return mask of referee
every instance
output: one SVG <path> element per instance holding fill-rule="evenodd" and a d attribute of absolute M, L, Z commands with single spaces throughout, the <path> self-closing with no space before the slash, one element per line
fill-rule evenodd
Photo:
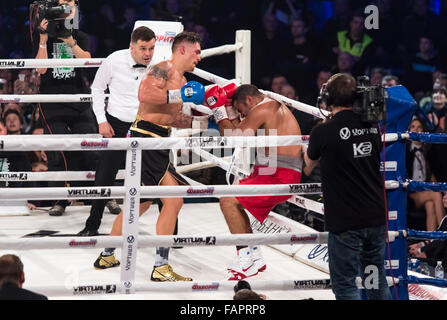
<path fill-rule="evenodd" d="M 117 51 L 111 54 L 103 61 L 96 74 L 91 89 L 93 104 L 93 110 L 96 116 L 100 133 L 105 139 L 114 137 L 121 138 L 125 137 L 133 121 L 135 120 L 139 105 L 138 94 L 139 85 L 149 67 L 154 53 L 156 40 L 154 31 L 146 27 L 139 27 L 132 31 L 130 48 Z M 125 157 L 125 151 L 115 150 L 113 151 L 102 151 L 98 164 L 95 177 L 95 186 L 108 186 L 113 185 L 119 168 L 124 167 Z M 98 232 L 107 199 L 97 199 L 92 202 L 91 210 L 84 229 L 77 234 L 80 236 L 94 236 L 99 234 Z M 106 106 L 104 102 L 106 89 L 110 90 L 110 97 Z M 117 212 L 111 212 L 118 214 L 121 210 Z"/>

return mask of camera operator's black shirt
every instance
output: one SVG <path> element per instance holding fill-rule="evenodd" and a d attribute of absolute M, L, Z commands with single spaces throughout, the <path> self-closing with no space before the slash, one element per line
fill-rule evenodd
<path fill-rule="evenodd" d="M 359 116 L 351 110 L 344 110 L 335 114 L 332 119 L 313 128 L 310 137 L 307 153 L 311 160 L 320 160 L 324 206 L 325 229 L 332 232 L 339 232 L 377 226 L 385 224 L 385 212 L 382 177 L 380 171 L 380 161 L 381 137 L 377 127 L 361 121 Z"/>
<path fill-rule="evenodd" d="M 68 68 L 48 68 L 46 73 L 41 75 L 40 94 L 72 94 L 89 93 L 89 91 L 83 80 L 84 73 L 83 68 Z M 76 58 L 70 47 L 60 39 L 49 37 L 47 44 L 48 59 Z M 85 51 L 90 51 L 90 45 L 88 35 L 81 31 L 74 29 L 71 36 L 77 41 L 77 45 Z M 38 33 L 33 36 L 33 56 L 35 57 L 39 49 L 39 35 Z M 88 104 L 83 105 L 88 106 Z"/>

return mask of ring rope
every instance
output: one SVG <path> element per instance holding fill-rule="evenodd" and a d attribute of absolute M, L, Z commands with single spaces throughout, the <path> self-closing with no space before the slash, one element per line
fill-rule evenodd
<path fill-rule="evenodd" d="M 21 69 L 34 68 L 69 67 L 77 68 L 94 67 L 99 67 L 106 58 L 92 58 L 84 59 L 73 58 L 71 59 L 0 59 L 0 69 Z M 231 53 L 241 49 L 243 45 L 242 41 L 231 45 L 223 45 L 215 48 L 205 49 L 201 52 L 201 58 L 205 58 L 216 55 Z"/>
<path fill-rule="evenodd" d="M 245 245 L 265 245 L 276 244 L 280 245 L 311 244 L 320 244 L 327 243 L 328 236 L 327 232 L 317 232 L 313 233 L 295 233 L 265 234 L 261 233 L 251 234 L 211 235 L 210 236 L 196 235 L 187 235 L 177 236 L 167 235 L 145 236 L 138 236 L 138 247 L 154 247 L 161 246 L 165 247 L 186 246 L 222 246 Z M 32 238 L 0 238 L 0 250 L 24 250 L 47 249 L 94 249 L 112 247 L 121 247 L 125 243 L 133 243 L 135 237 L 130 237 L 126 239 L 122 236 L 117 236 L 81 237 L 73 236 L 75 237 L 54 237 Z"/>
<path fill-rule="evenodd" d="M 145 292 L 204 292 L 229 291 L 233 292 L 235 283 L 231 281 L 196 281 L 192 282 L 164 282 L 160 283 L 154 282 L 138 282 L 134 284 L 136 292 L 140 293 Z M 87 284 L 70 283 L 66 285 L 25 286 L 26 289 L 36 292 L 42 292 L 52 296 L 82 296 L 104 294 L 110 295 L 124 293 L 127 289 L 125 283 Z M 276 280 L 258 280 L 250 283 L 252 290 L 260 292 L 268 290 L 323 290 L 330 289 L 330 279 L 324 278 L 319 279 Z"/>

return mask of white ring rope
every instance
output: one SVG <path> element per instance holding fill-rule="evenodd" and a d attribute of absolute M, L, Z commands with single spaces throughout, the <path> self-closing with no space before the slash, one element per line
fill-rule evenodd
<path fill-rule="evenodd" d="M 146 198 L 206 197 L 224 197 L 247 196 L 289 195 L 298 194 L 321 194 L 321 184 L 314 183 L 308 184 L 288 184 L 266 185 L 207 185 L 199 188 L 190 186 L 142 186 L 140 197 Z M 59 187 L 37 188 L 4 188 L 0 194 L 0 199 L 35 200 L 39 200 L 50 199 L 54 200 L 71 199 L 83 199 L 88 198 L 95 199 L 126 198 L 125 187 L 117 186 L 109 187 L 83 187 L 71 188 Z"/>
<path fill-rule="evenodd" d="M 235 283 L 234 281 L 194 281 L 192 282 L 145 282 L 135 283 L 135 292 L 141 293 L 144 292 L 203 292 L 229 291 L 233 292 Z M 77 284 L 71 283 L 67 285 L 24 286 L 24 288 L 36 292 L 41 292 L 51 296 L 87 296 L 107 294 L 117 294 L 124 293 L 127 289 L 123 283 L 97 284 Z M 330 288 L 330 280 L 325 277 L 320 279 L 275 280 L 257 280 L 250 283 L 252 290 L 262 293 L 263 291 L 278 290 L 282 291 L 287 290 L 324 290 Z"/>
<path fill-rule="evenodd" d="M 240 245 L 295 244 L 326 244 L 328 236 L 327 232 L 316 232 L 314 233 L 298 233 L 264 234 L 261 233 L 249 234 L 211 235 L 207 236 L 201 235 L 187 235 L 177 236 L 167 235 L 145 236 L 138 236 L 138 248 L 164 246 L 162 247 L 185 246 L 227 246 Z M 47 249 L 94 249 L 111 247 L 116 248 L 122 247 L 124 243 L 129 243 L 136 238 L 125 239 L 121 236 L 75 237 L 54 237 L 32 238 L 0 238 L 0 250 L 24 250 Z"/>
<path fill-rule="evenodd" d="M 46 139 L 44 145 L 36 139 L 27 139 L 28 135 L 21 135 L 14 137 L 14 135 L 1 136 L 2 151 L 23 151 L 46 150 L 54 151 L 67 150 L 73 151 L 96 150 L 119 150 L 136 148 L 157 150 L 170 149 L 216 148 L 241 147 L 264 147 L 279 146 L 304 145 L 308 143 L 308 136 L 234 136 L 230 137 L 214 136 L 186 137 L 182 138 L 176 137 L 170 137 L 153 139 L 141 138 L 85 139 L 67 137 L 63 139 Z"/>
<path fill-rule="evenodd" d="M 68 67 L 78 68 L 93 67 L 99 67 L 106 58 L 98 58 L 80 59 L 76 58 L 74 59 L 0 59 L 0 69 L 15 69 L 38 68 L 45 68 Z M 231 45 L 225 45 L 213 48 L 203 50 L 201 54 L 201 58 L 206 58 L 211 56 L 225 54 L 237 51 L 243 47 L 242 41 Z"/>
<path fill-rule="evenodd" d="M 232 281 L 194 281 L 192 282 L 136 282 L 134 285 L 136 293 L 147 292 L 203 292 L 229 291 L 233 292 L 235 283 Z M 64 285 L 26 286 L 23 288 L 37 292 L 41 292 L 51 296 L 90 296 L 102 294 L 106 294 L 110 295 L 123 293 L 127 290 L 125 284 L 119 283 L 85 284 L 73 283 L 68 283 Z M 331 288 L 330 279 L 326 278 L 319 278 L 315 279 L 302 279 L 280 280 L 256 280 L 249 283 L 253 291 L 259 292 L 275 290 L 281 291 L 298 290 L 326 290 Z M 388 287 L 392 287 L 393 283 L 398 284 L 400 279 L 387 276 Z M 358 288 L 362 288 L 361 283 L 356 281 Z"/>

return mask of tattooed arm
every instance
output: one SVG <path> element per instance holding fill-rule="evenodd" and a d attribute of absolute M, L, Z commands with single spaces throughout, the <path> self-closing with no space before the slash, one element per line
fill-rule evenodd
<path fill-rule="evenodd" d="M 166 84 L 172 73 L 173 66 L 168 62 L 164 61 L 150 68 L 149 72 L 145 76 L 142 80 L 140 84 L 138 96 L 139 101 L 143 103 L 155 104 L 159 105 L 167 103 L 167 97 L 168 91 L 166 88 Z"/>

